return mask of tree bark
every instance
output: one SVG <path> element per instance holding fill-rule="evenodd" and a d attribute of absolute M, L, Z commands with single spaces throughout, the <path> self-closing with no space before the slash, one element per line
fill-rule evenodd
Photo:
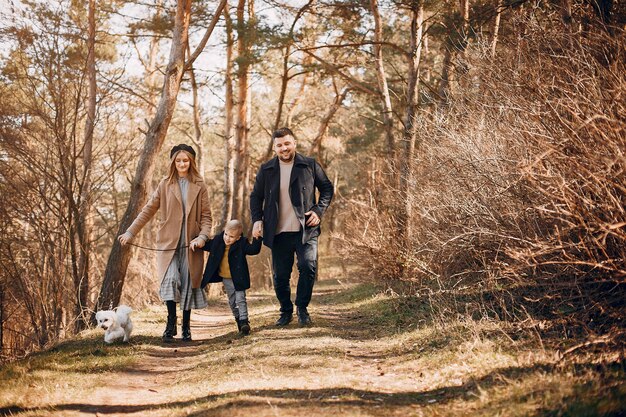
<path fill-rule="evenodd" d="M 146 136 L 145 143 L 131 187 L 131 198 L 118 230 L 118 234 L 124 233 L 138 214 L 147 199 L 147 187 L 152 176 L 154 161 L 162 145 L 174 112 L 176 101 L 185 67 L 184 53 L 187 42 L 192 0 L 179 0 L 176 9 L 175 22 L 169 60 L 164 77 L 162 93 L 155 115 L 149 126 Z M 130 259 L 130 246 L 122 247 L 116 238 L 109 256 L 101 289 L 96 306 L 96 310 L 118 305 L 120 300 L 126 272 Z M 219 16 L 218 11 L 212 20 L 216 21 Z"/>
<path fill-rule="evenodd" d="M 460 0 L 460 7 L 462 15 L 463 22 L 462 33 L 463 39 L 467 39 L 469 35 L 469 0 Z"/>
<path fill-rule="evenodd" d="M 248 74 L 250 67 L 250 29 L 252 21 L 249 13 L 247 23 L 245 19 L 246 0 L 239 0 L 237 8 L 238 58 L 237 81 L 238 81 L 237 104 L 236 139 L 235 178 L 233 190 L 233 216 L 238 219 L 242 219 L 244 207 L 244 191 L 245 187 L 244 183 L 246 176 L 246 157 L 248 150 L 248 99 L 249 79 Z"/>
<path fill-rule="evenodd" d="M 565 29 L 565 34 L 566 40 L 570 48 L 572 47 L 573 38 L 572 40 L 573 32 L 572 5 L 572 0 L 561 0 L 561 15 L 562 19 Z"/>
<path fill-rule="evenodd" d="M 0 353 L 1 355 L 3 350 L 4 344 L 4 336 L 3 332 L 4 316 L 4 289 L 3 285 L 0 285 Z"/>
<path fill-rule="evenodd" d="M 79 215 L 77 226 L 79 249 L 79 261 L 78 272 L 80 279 L 76 286 L 77 296 L 75 331 L 80 331 L 85 328 L 89 319 L 89 308 L 88 304 L 89 282 L 90 254 L 92 227 L 92 220 L 90 216 L 92 203 L 91 192 L 92 150 L 96 111 L 96 87 L 95 42 L 96 27 L 95 22 L 95 0 L 89 0 L 88 9 L 88 39 L 87 43 L 88 53 L 87 60 L 88 90 L 87 117 L 85 123 L 85 127 L 83 151 L 83 179 L 80 192 L 80 200 Z"/>
<path fill-rule="evenodd" d="M 148 62 L 145 68 L 147 74 L 145 83 L 148 89 L 148 99 L 152 106 L 149 110 L 152 111 L 156 106 L 158 90 L 157 89 L 157 65 L 156 61 L 159 50 L 159 39 L 157 36 L 153 36 L 150 42 L 150 47 L 149 51 Z M 160 17 L 162 0 L 158 0 L 155 9 L 155 18 L 157 19 Z"/>
<path fill-rule="evenodd" d="M 234 44 L 232 20 L 230 14 L 229 8 L 225 6 L 224 13 L 226 36 L 226 59 L 225 82 L 225 115 L 224 138 L 225 153 L 224 166 L 224 175 L 223 196 L 222 209 L 219 228 L 223 228 L 232 215 L 233 205 L 234 174 L 235 158 L 235 139 L 232 133 L 234 104 L 232 71 L 233 67 L 233 52 Z"/>
<path fill-rule="evenodd" d="M 200 104 L 198 98 L 198 90 L 193 65 L 188 69 L 192 91 L 192 109 L 194 129 L 194 136 L 191 142 L 195 145 L 196 153 L 196 160 L 198 169 L 203 178 L 205 174 L 205 166 L 203 154 L 202 137 L 202 131 L 200 121 Z M 189 46 L 187 43 L 187 51 L 190 51 Z"/>
<path fill-rule="evenodd" d="M 494 20 L 493 31 L 491 46 L 491 55 L 493 59 L 496 54 L 496 50 L 498 39 L 502 9 L 502 0 L 497 0 L 495 12 L 495 16 Z"/>
<path fill-rule="evenodd" d="M 438 89 L 439 101 L 441 105 L 446 106 L 449 101 L 452 87 L 453 75 L 453 62 L 458 53 L 462 57 L 468 44 L 470 27 L 469 20 L 469 0 L 460 0 L 459 4 L 462 21 L 461 28 L 457 25 L 449 29 L 449 33 L 445 42 L 445 50 L 442 68 L 442 73 Z M 458 68 L 459 71 L 468 69 L 462 67 L 466 64 L 461 64 Z M 457 81 L 462 84 L 460 77 Z"/>
<path fill-rule="evenodd" d="M 382 29 L 382 19 L 379 11 L 378 0 L 370 0 L 370 5 L 374 19 L 375 28 L 374 31 L 374 54 L 376 66 L 378 84 L 381 96 L 383 110 L 382 114 L 387 143 L 387 150 L 390 160 L 395 160 L 396 143 L 393 124 L 393 115 L 391 101 L 384 65 L 381 42 L 383 42 Z"/>
<path fill-rule="evenodd" d="M 399 162 L 400 170 L 400 191 L 403 207 L 399 216 L 399 224 L 402 229 L 404 241 L 408 244 L 412 235 L 412 192 L 414 180 L 413 175 L 413 161 L 417 137 L 417 125 L 416 120 L 419 103 L 419 68 L 421 55 L 424 13 L 422 0 L 417 0 L 412 3 L 410 50 L 408 80 L 408 92 L 405 125 L 403 135 L 404 151 Z"/>
<path fill-rule="evenodd" d="M 454 47 L 449 40 L 446 44 L 443 62 L 442 65 L 442 71 L 441 78 L 439 83 L 438 92 L 439 101 L 441 105 L 445 106 L 448 104 L 450 97 L 450 90 L 452 75 L 452 50 Z"/>

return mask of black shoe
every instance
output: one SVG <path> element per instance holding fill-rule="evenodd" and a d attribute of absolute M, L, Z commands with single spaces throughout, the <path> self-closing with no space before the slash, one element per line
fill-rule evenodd
<path fill-rule="evenodd" d="M 286 312 L 288 313 L 283 312 L 278 319 L 275 324 L 277 326 L 285 326 L 289 324 L 292 321 L 292 317 L 293 313 L 291 312 Z"/>
<path fill-rule="evenodd" d="M 238 331 L 241 331 L 241 322 L 237 316 L 235 319 L 237 325 Z"/>
<path fill-rule="evenodd" d="M 187 342 L 192 341 L 192 339 L 190 329 L 187 329 L 183 328 L 182 331 L 182 340 L 183 342 Z"/>
<path fill-rule="evenodd" d="M 182 341 L 187 342 L 192 340 L 190 329 L 190 320 L 191 310 L 184 310 L 183 312 L 182 333 Z"/>
<path fill-rule="evenodd" d="M 175 323 L 175 319 L 172 323 L 168 318 L 168 324 L 167 322 L 166 328 L 162 336 L 163 343 L 164 342 L 171 342 L 175 340 L 174 338 L 176 326 Z"/>
<path fill-rule="evenodd" d="M 238 322 L 240 330 L 240 333 L 244 335 L 249 335 L 251 329 L 250 327 L 249 320 L 247 319 L 243 319 Z"/>
<path fill-rule="evenodd" d="M 297 310 L 298 321 L 301 326 L 310 325 L 312 322 L 309 314 L 306 307 L 298 307 Z"/>
<path fill-rule="evenodd" d="M 162 337 L 163 342 L 174 342 L 174 336 L 177 334 L 176 329 L 176 320 L 177 322 L 176 313 L 176 303 L 168 301 L 167 303 L 168 311 L 167 322 L 165 330 Z"/>

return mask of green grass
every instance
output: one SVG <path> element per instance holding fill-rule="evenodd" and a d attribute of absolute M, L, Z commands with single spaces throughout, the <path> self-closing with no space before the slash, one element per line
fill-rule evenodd
<path fill-rule="evenodd" d="M 527 337 L 511 339 L 509 324 L 492 319 L 457 316 L 448 320 L 432 320 L 427 300 L 384 292 L 372 283 L 354 285 L 338 280 L 326 280 L 318 283 L 311 310 L 314 326 L 300 329 L 295 323 L 284 329 L 274 328 L 277 306 L 271 292 L 260 292 L 251 297 L 253 332 L 249 337 L 238 337 L 230 317 L 208 323 L 210 335 L 192 345 L 162 346 L 159 336 L 163 326 L 163 306 L 137 311 L 133 317 L 137 331 L 130 344 L 104 345 L 101 331 L 93 330 L 48 350 L 0 367 L 0 415 L 71 415 L 75 411 L 93 412 L 92 402 L 109 389 L 111 377 L 126 380 L 129 401 L 136 401 L 126 409 L 99 409 L 102 415 L 109 413 L 155 416 L 278 416 L 301 415 L 313 416 L 412 415 L 435 416 L 624 416 L 626 403 L 625 362 L 619 352 L 608 350 L 584 351 L 560 361 L 555 351 L 542 347 L 555 345 Z M 222 303 L 217 310 L 227 311 Z"/>

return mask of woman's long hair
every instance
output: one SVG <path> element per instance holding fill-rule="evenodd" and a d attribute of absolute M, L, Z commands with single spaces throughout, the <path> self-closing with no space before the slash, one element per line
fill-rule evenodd
<path fill-rule="evenodd" d="M 195 157 L 188 152 L 184 151 L 185 150 L 180 150 L 173 155 L 170 162 L 169 173 L 167 177 L 169 183 L 171 183 L 178 179 L 178 173 L 176 167 L 175 161 L 176 157 L 179 153 L 183 152 L 189 157 L 190 161 L 189 169 L 189 173 L 191 177 L 190 179 L 195 178 L 201 178 L 196 164 Z"/>

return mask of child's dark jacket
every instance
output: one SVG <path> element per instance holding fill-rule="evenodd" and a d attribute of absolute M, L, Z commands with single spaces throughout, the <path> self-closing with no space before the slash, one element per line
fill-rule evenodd
<path fill-rule="evenodd" d="M 228 258 L 230 270 L 235 290 L 242 291 L 250 288 L 250 276 L 246 258 L 246 255 L 255 255 L 259 253 L 261 249 L 262 239 L 255 239 L 250 244 L 245 236 L 241 236 L 238 240 L 231 245 L 228 254 Z M 206 267 L 204 271 L 201 288 L 205 288 L 208 283 L 221 282 L 222 278 L 219 275 L 219 268 L 226 247 L 222 232 L 205 243 L 203 250 L 210 252 Z"/>

